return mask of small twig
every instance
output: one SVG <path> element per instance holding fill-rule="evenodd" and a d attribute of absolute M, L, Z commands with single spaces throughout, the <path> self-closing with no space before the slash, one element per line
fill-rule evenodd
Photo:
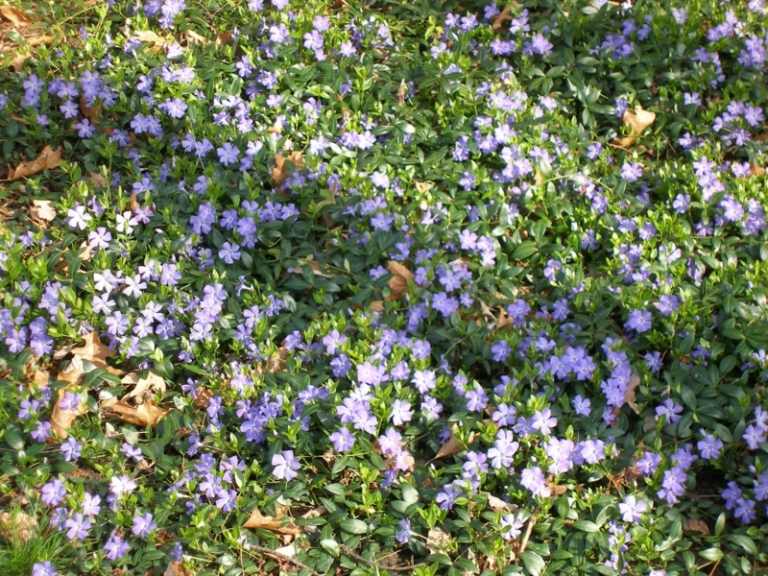
<path fill-rule="evenodd" d="M 524 552 L 528 544 L 530 536 L 532 532 L 534 526 L 537 520 L 537 517 L 534 513 L 530 518 L 525 532 L 519 546 L 517 554 L 520 555 Z"/>
<path fill-rule="evenodd" d="M 401 566 L 382 566 L 377 563 L 366 558 L 358 554 L 346 545 L 342 545 L 341 547 L 344 553 L 356 560 L 361 561 L 378 571 L 382 570 L 386 571 L 401 572 L 411 572 L 419 565 Z"/>
<path fill-rule="evenodd" d="M 717 560 L 714 564 L 713 568 L 710 571 L 708 576 L 714 576 L 715 573 L 720 563 L 720 560 Z"/>
<path fill-rule="evenodd" d="M 251 544 L 246 551 L 248 553 L 252 550 L 273 558 L 291 563 L 300 568 L 307 570 L 312 574 L 319 575 L 320 573 L 316 571 L 311 567 L 296 559 L 276 551 L 269 548 Z"/>

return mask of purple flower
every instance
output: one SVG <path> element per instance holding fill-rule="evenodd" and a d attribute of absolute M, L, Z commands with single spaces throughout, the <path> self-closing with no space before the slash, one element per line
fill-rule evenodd
<path fill-rule="evenodd" d="M 550 434 L 552 429 L 557 425 L 557 419 L 553 417 L 549 408 L 546 408 L 535 413 L 532 418 L 532 424 L 533 429 L 538 431 L 545 436 Z"/>
<path fill-rule="evenodd" d="M 428 370 L 415 370 L 413 376 L 412 382 L 420 394 L 425 394 L 435 388 L 436 384 L 436 376 L 434 371 Z"/>
<path fill-rule="evenodd" d="M 59 479 L 57 478 L 50 481 L 43 486 L 41 492 L 41 499 L 47 506 L 57 506 L 63 501 L 66 495 L 66 489 L 64 483 Z"/>
<path fill-rule="evenodd" d="M 142 538 L 146 538 L 157 527 L 154 521 L 153 516 L 149 511 L 143 514 L 136 512 L 133 518 L 131 530 L 134 536 Z"/>
<path fill-rule="evenodd" d="M 636 498 L 633 494 L 629 494 L 619 505 L 619 510 L 622 516 L 623 521 L 629 523 L 636 523 L 648 509 L 648 505 L 645 500 Z"/>
<path fill-rule="evenodd" d="M 84 540 L 88 535 L 89 530 L 92 526 L 92 522 L 88 517 L 81 513 L 75 513 L 65 521 L 66 536 L 71 540 Z"/>
<path fill-rule="evenodd" d="M 551 494 L 551 490 L 546 481 L 543 471 L 537 465 L 523 470 L 520 476 L 521 485 L 530 491 L 534 496 L 543 497 L 549 497 Z"/>
<path fill-rule="evenodd" d="M 496 362 L 504 362 L 507 358 L 511 352 L 511 348 L 507 341 L 503 340 L 499 340 L 491 346 L 491 355 L 492 359 Z"/>
<path fill-rule="evenodd" d="M 666 470 L 663 476 L 661 489 L 657 493 L 658 497 L 661 498 L 671 505 L 676 504 L 685 491 L 685 484 L 687 479 L 686 474 L 678 465 L 670 469 Z"/>
<path fill-rule="evenodd" d="M 53 564 L 49 561 L 42 562 L 37 562 L 33 564 L 32 569 L 31 576 L 58 576 L 59 573 L 56 570 Z"/>
<path fill-rule="evenodd" d="M 591 401 L 587 398 L 580 395 L 576 395 L 572 400 L 572 406 L 576 414 L 580 416 L 589 416 L 591 412 Z"/>
<path fill-rule="evenodd" d="M 514 436 L 512 432 L 504 429 L 500 429 L 497 434 L 494 446 L 488 452 L 488 457 L 491 461 L 492 467 L 496 469 L 507 468 L 513 465 L 513 458 L 519 447 L 519 443 L 514 440 Z"/>
<path fill-rule="evenodd" d="M 114 561 L 126 555 L 130 549 L 129 545 L 122 537 L 117 530 L 113 530 L 104 546 L 105 555 L 109 560 Z"/>
<path fill-rule="evenodd" d="M 402 545 L 408 542 L 410 538 L 411 534 L 411 523 L 409 519 L 403 517 L 398 524 L 397 530 L 395 534 L 395 538 L 398 543 Z"/>
<path fill-rule="evenodd" d="M 629 314 L 628 318 L 625 324 L 625 328 L 628 330 L 633 330 L 639 333 L 644 333 L 651 329 L 652 323 L 652 316 L 649 311 L 641 310 L 632 310 Z"/>
<path fill-rule="evenodd" d="M 723 447 L 723 442 L 718 438 L 711 434 L 704 434 L 703 438 L 697 442 L 697 447 L 702 458 L 709 460 L 718 458 Z"/>
<path fill-rule="evenodd" d="M 400 426 L 405 423 L 410 422 L 413 414 L 410 402 L 398 399 L 393 402 L 391 418 L 392 422 L 395 426 Z"/>
<path fill-rule="evenodd" d="M 355 438 L 354 436 L 347 427 L 342 427 L 332 434 L 331 433 L 330 439 L 334 446 L 334 449 L 338 452 L 346 452 L 352 449 L 355 443 Z"/>
<path fill-rule="evenodd" d="M 285 450 L 280 453 L 273 455 L 271 463 L 273 467 L 273 475 L 277 478 L 289 481 L 298 476 L 297 472 L 300 468 L 300 462 L 295 458 L 293 450 Z"/>

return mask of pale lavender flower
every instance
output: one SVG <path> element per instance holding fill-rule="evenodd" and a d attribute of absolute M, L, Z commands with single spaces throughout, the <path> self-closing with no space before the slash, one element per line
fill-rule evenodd
<path fill-rule="evenodd" d="M 276 478 L 289 481 L 299 476 L 297 472 L 300 468 L 300 462 L 295 458 L 293 450 L 285 450 L 280 453 L 273 455 L 271 463 L 273 467 L 273 474 Z"/>

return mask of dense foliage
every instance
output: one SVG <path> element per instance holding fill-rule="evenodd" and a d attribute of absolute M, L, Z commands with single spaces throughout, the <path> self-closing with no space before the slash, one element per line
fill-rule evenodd
<path fill-rule="evenodd" d="M 766 241 L 768 9 L 764 2 L 524 0 L 506 6 L 476 2 L 231 0 L 108 0 L 48 8 L 82 29 L 62 42 L 38 42 L 28 59 L 0 72 L 0 164 L 8 168 L 0 202 L 0 574 L 100 574 L 624 574 L 652 576 L 768 573 L 768 248 Z M 22 34 L 25 22 L 0 11 Z"/>

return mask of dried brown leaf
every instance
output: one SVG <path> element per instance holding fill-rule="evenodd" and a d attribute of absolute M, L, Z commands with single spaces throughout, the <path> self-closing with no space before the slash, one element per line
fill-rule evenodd
<path fill-rule="evenodd" d="M 630 147 L 640 136 L 646 129 L 654 123 L 656 116 L 655 112 L 646 111 L 639 105 L 633 110 L 626 110 L 622 118 L 623 124 L 630 128 L 630 134 L 622 138 L 616 140 L 616 144 L 621 147 Z"/>
<path fill-rule="evenodd" d="M 84 95 L 85 94 L 81 94 L 79 101 L 79 107 L 82 115 L 92 122 L 94 124 L 98 123 L 100 118 L 102 109 L 101 104 L 89 105 Z"/>
<path fill-rule="evenodd" d="M 428 531 L 426 544 L 429 551 L 434 554 L 447 552 L 451 545 L 451 536 L 447 533 L 438 528 L 433 528 Z"/>
<path fill-rule="evenodd" d="M 43 225 L 54 220 L 56 216 L 56 212 L 52 201 L 46 200 L 33 200 L 32 205 L 30 208 L 30 216 L 32 220 Z"/>
<path fill-rule="evenodd" d="M 69 430 L 77 417 L 86 411 L 81 401 L 75 409 L 63 407 L 62 402 L 66 394 L 71 391 L 70 387 L 66 387 L 58 390 L 56 402 L 53 409 L 50 420 L 52 429 L 55 435 L 60 439 L 64 439 L 68 437 Z"/>
<path fill-rule="evenodd" d="M 689 518 L 685 520 L 684 527 L 685 531 L 690 532 L 695 532 L 707 537 L 710 533 L 710 530 L 707 524 L 704 520 L 695 518 Z"/>
<path fill-rule="evenodd" d="M 413 275 L 409 269 L 404 265 L 396 261 L 389 261 L 387 267 L 389 271 L 392 275 L 388 282 L 390 293 L 386 300 L 393 301 L 399 300 L 406 293 L 409 283 L 413 280 Z"/>
<path fill-rule="evenodd" d="M 0 16 L 12 23 L 15 26 L 21 28 L 31 24 L 31 19 L 21 10 L 15 6 L 5 5 L 0 5 Z"/>
<path fill-rule="evenodd" d="M 511 13 L 514 6 L 510 4 L 504 7 L 504 9 L 495 16 L 492 22 L 492 29 L 497 32 L 503 25 L 507 21 L 512 20 L 512 15 Z"/>
<path fill-rule="evenodd" d="M 285 156 L 281 153 L 275 154 L 275 164 L 271 172 L 271 176 L 273 183 L 280 185 L 284 181 L 286 177 L 285 168 Z"/>
<path fill-rule="evenodd" d="M 125 375 L 122 380 L 123 384 L 135 385 L 132 390 L 121 399 L 124 401 L 133 400 L 138 403 L 142 403 L 148 400 L 157 393 L 161 394 L 166 391 L 166 383 L 162 377 L 153 372 L 148 372 L 145 376 L 139 377 L 137 373 L 130 373 Z"/>
<path fill-rule="evenodd" d="M 0 537 L 9 542 L 18 542 L 25 543 L 34 535 L 38 526 L 36 518 L 27 514 L 20 510 L 13 512 L 6 511 L 0 512 Z"/>
<path fill-rule="evenodd" d="M 451 432 L 451 436 L 444 442 L 432 460 L 436 460 L 449 457 L 458 453 L 465 449 L 466 447 L 457 437 L 457 430 L 454 428 Z M 475 439 L 475 433 L 472 433 L 469 438 L 469 444 Z"/>
<path fill-rule="evenodd" d="M 271 531 L 276 533 L 297 536 L 302 533 L 301 528 L 290 522 L 285 522 L 283 517 L 264 516 L 258 508 L 254 508 L 251 512 L 249 517 L 243 526 L 244 528 L 263 529 Z"/>
<path fill-rule="evenodd" d="M 38 157 L 31 161 L 23 162 L 19 164 L 16 168 L 10 170 L 7 179 L 12 181 L 28 177 L 39 173 L 43 171 L 56 168 L 62 163 L 62 147 L 54 149 L 47 144 L 41 152 Z"/>
<path fill-rule="evenodd" d="M 626 389 L 625 394 L 624 400 L 636 414 L 641 413 L 636 403 L 636 396 L 637 388 L 640 383 L 640 378 L 638 374 L 634 373 L 630 376 L 630 381 Z"/>
<path fill-rule="evenodd" d="M 159 407 L 149 400 L 135 406 L 121 400 L 122 401 L 112 402 L 107 405 L 103 405 L 102 409 L 107 416 L 115 417 L 129 423 L 140 426 L 149 427 L 155 426 L 169 412 Z"/>
<path fill-rule="evenodd" d="M 105 368 L 109 368 L 107 364 L 107 358 L 112 355 L 112 351 L 101 342 L 97 332 L 93 331 L 85 336 L 83 345 L 72 349 L 72 353 L 76 356 L 86 360 L 99 367 Z"/>
<path fill-rule="evenodd" d="M 183 562 L 179 561 L 172 561 L 168 566 L 164 572 L 162 576 L 192 576 L 193 574 L 189 569 L 184 566 Z"/>

